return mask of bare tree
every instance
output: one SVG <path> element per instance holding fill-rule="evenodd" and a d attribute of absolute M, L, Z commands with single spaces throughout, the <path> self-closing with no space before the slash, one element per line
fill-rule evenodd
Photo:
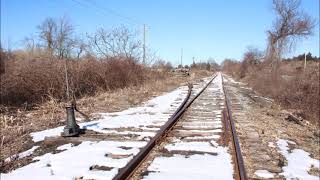
<path fill-rule="evenodd" d="M 31 36 L 30 37 L 26 37 L 23 39 L 23 43 L 25 46 L 25 48 L 28 52 L 33 53 L 33 52 L 35 48 L 36 43 L 34 38 Z"/>
<path fill-rule="evenodd" d="M 55 38 L 57 31 L 57 25 L 56 21 L 52 18 L 48 17 L 50 18 L 46 18 L 37 28 L 39 29 L 39 37 L 42 42 L 43 42 L 45 47 L 46 47 L 47 51 L 51 57 L 52 55 L 53 57 L 53 52 L 56 45 L 55 42 Z"/>
<path fill-rule="evenodd" d="M 74 27 L 66 17 L 63 17 L 58 20 L 58 29 L 56 37 L 56 49 L 58 58 L 61 59 L 65 58 L 69 56 L 70 56 L 72 49 L 75 46 L 76 42 L 74 38 L 73 37 L 74 31 Z"/>
<path fill-rule="evenodd" d="M 39 37 L 41 42 L 42 40 L 44 46 L 51 57 L 55 55 L 57 58 L 62 59 L 71 56 L 72 52 L 72 50 L 76 45 L 76 41 L 74 37 L 74 27 L 66 17 L 63 17 L 57 20 L 49 17 L 44 20 L 38 27 L 39 31 Z"/>
<path fill-rule="evenodd" d="M 173 68 L 172 64 L 168 61 L 163 60 L 163 59 L 160 58 L 157 60 L 152 64 L 152 68 L 157 69 L 162 71 L 166 71 L 167 72 L 173 69 Z"/>
<path fill-rule="evenodd" d="M 266 60 L 271 62 L 273 74 L 277 77 L 278 75 L 279 64 L 282 56 L 284 52 L 291 49 L 297 39 L 310 36 L 315 25 L 315 21 L 311 19 L 311 17 L 299 9 L 300 4 L 300 0 L 273 0 L 273 9 L 276 14 L 276 19 L 271 30 L 267 31 L 268 35 L 268 46 Z"/>
<path fill-rule="evenodd" d="M 81 55 L 82 54 L 87 50 L 87 46 L 88 46 L 81 38 L 77 38 L 77 41 L 75 42 L 76 46 L 76 57 L 79 59 Z"/>
<path fill-rule="evenodd" d="M 25 47 L 26 52 L 28 53 L 28 57 L 31 58 L 29 57 L 33 57 L 35 48 L 36 45 L 35 40 L 31 35 L 30 37 L 26 37 L 23 39 L 23 43 Z"/>
<path fill-rule="evenodd" d="M 91 36 L 89 36 L 91 47 L 93 51 L 94 51 L 101 56 L 106 58 L 118 56 L 129 58 L 134 58 L 138 59 L 140 53 L 139 49 L 141 45 L 140 41 L 136 39 L 136 34 L 132 33 L 129 29 L 122 26 L 123 27 L 112 29 L 114 30 L 108 31 L 104 29 L 100 29 L 95 33 Z"/>

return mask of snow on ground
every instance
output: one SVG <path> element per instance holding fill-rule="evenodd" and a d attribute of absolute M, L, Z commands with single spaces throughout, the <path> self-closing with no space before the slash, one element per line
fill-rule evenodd
<path fill-rule="evenodd" d="M 268 142 L 268 147 L 275 148 L 276 147 L 273 142 Z"/>
<path fill-rule="evenodd" d="M 224 74 L 225 77 L 227 77 L 223 79 L 227 82 L 229 82 L 235 84 L 244 85 L 244 83 L 235 81 L 231 76 Z"/>
<path fill-rule="evenodd" d="M 12 160 L 13 159 L 19 158 L 18 159 L 26 157 L 31 155 L 34 151 L 34 150 L 38 148 L 40 146 L 33 146 L 32 148 L 28 150 L 23 152 L 16 155 L 14 155 L 5 159 L 5 162 L 8 162 Z"/>
<path fill-rule="evenodd" d="M 148 168 L 149 174 L 142 178 L 147 180 L 151 179 L 153 180 L 168 179 L 182 179 L 186 180 L 191 179 L 233 179 L 233 168 L 231 156 L 228 152 L 227 147 L 223 147 L 218 145 L 215 141 L 209 142 L 176 142 L 173 144 L 166 145 L 165 148 L 170 151 L 176 150 L 181 151 L 197 151 L 205 154 L 199 154 L 191 155 L 187 157 L 183 155 L 178 155 L 176 154 L 171 157 L 156 157 Z M 214 154 L 208 154 L 210 153 L 216 153 Z M 207 173 L 212 172 L 214 173 Z"/>
<path fill-rule="evenodd" d="M 147 144 L 147 141 L 108 141 L 85 141 L 76 146 L 72 144 L 65 144 L 56 149 L 63 151 L 55 154 L 49 153 L 33 158 L 34 162 L 6 174 L 1 174 L 1 179 L 74 179 L 77 177 L 82 177 L 85 179 L 112 179 L 121 167 L 125 166 L 141 148 Z M 142 106 L 128 109 L 120 112 L 110 113 L 99 113 L 102 118 L 95 121 L 80 123 L 80 128 L 91 130 L 102 133 L 113 133 L 122 135 L 135 134 L 139 136 L 141 140 L 145 137 L 153 137 L 159 128 L 148 128 L 147 125 L 162 125 L 167 121 L 171 114 L 170 110 L 175 110 L 181 103 L 187 95 L 188 88 L 184 86 L 173 91 L 154 98 L 144 103 Z M 38 132 L 31 133 L 34 142 L 43 141 L 46 137 L 59 136 L 63 130 L 63 126 Z M 20 157 L 31 155 L 38 146 L 35 146 L 29 150 L 18 155 Z M 146 131 L 125 131 L 121 130 L 117 131 L 118 128 L 139 128 Z M 210 80 L 208 77 L 203 83 L 194 86 L 194 91 L 199 91 L 204 84 Z M 105 167 L 105 171 L 96 169 L 90 170 L 91 167 L 96 165 L 100 167 Z"/>
<path fill-rule="evenodd" d="M 154 98 L 148 101 L 141 107 L 130 108 L 126 110 L 120 112 L 110 113 L 99 113 L 102 118 L 96 121 L 85 122 L 79 124 L 80 128 L 96 131 L 102 133 L 114 133 L 114 131 L 108 130 L 103 130 L 106 128 L 136 127 L 142 126 L 146 126 L 154 124 L 154 121 L 161 119 L 167 120 L 170 115 L 168 114 L 163 114 L 170 109 L 171 106 L 179 106 L 185 97 L 188 89 L 184 86 L 177 89 L 169 93 Z M 59 136 L 63 130 L 63 126 L 55 128 L 33 133 L 31 133 L 34 142 L 42 141 L 46 137 Z"/>
<path fill-rule="evenodd" d="M 218 139 L 220 138 L 220 135 L 212 135 L 210 136 L 199 136 L 189 137 L 185 137 L 185 140 L 200 140 L 198 139 L 203 140 Z"/>
<path fill-rule="evenodd" d="M 225 155 L 220 155 L 216 156 L 207 154 L 201 155 L 192 155 L 187 158 L 182 155 L 175 155 L 171 157 L 157 157 L 148 169 L 150 172 L 148 175 L 143 177 L 143 179 L 148 180 L 161 180 L 165 179 L 169 180 L 170 179 L 174 180 L 175 179 L 192 180 L 199 179 L 203 180 L 210 179 L 233 179 L 232 171 L 233 172 L 231 163 L 228 167 L 220 165 L 226 161 L 231 161 L 231 156 L 227 153 L 223 154 Z M 214 171 L 216 173 L 207 173 Z M 157 173 L 157 171 L 161 171 L 161 173 Z M 201 164 L 201 166 L 198 165 Z"/>
<path fill-rule="evenodd" d="M 209 124 L 203 124 L 201 125 L 194 125 L 196 126 L 188 125 L 183 125 L 182 127 L 185 129 L 194 129 L 209 128 L 222 128 L 222 125 L 220 124 L 215 124 L 210 126 Z"/>
<path fill-rule="evenodd" d="M 170 151 L 174 150 L 187 151 L 195 151 L 210 152 L 215 153 L 213 152 L 221 151 L 221 149 L 213 147 L 209 142 L 177 142 L 173 144 L 169 144 L 165 146 L 166 149 Z"/>
<path fill-rule="evenodd" d="M 279 152 L 286 158 L 288 162 L 287 166 L 285 166 L 282 168 L 284 172 L 280 174 L 283 175 L 288 179 L 312 179 L 319 180 L 319 177 L 308 174 L 308 170 L 309 171 L 311 167 L 319 168 L 320 161 L 316 159 L 311 158 L 308 153 L 301 149 L 296 149 L 290 150 L 287 143 L 294 144 L 296 143 L 294 142 L 282 139 L 277 140 L 277 145 L 280 151 Z"/>
<path fill-rule="evenodd" d="M 256 170 L 254 174 L 260 177 L 265 178 L 273 178 L 274 176 L 272 173 L 266 170 L 257 170 L 257 172 Z"/>
<path fill-rule="evenodd" d="M 147 143 L 142 141 L 126 142 L 125 146 L 131 148 L 126 150 L 119 147 L 124 145 L 123 142 L 109 141 L 92 142 L 86 141 L 76 146 L 68 144 L 58 147 L 58 149 L 65 149 L 67 150 L 56 154 L 48 153 L 33 159 L 37 161 L 7 174 L 2 174 L 2 179 L 37 179 L 41 180 L 46 179 L 72 179 L 83 176 L 86 178 L 92 178 L 92 175 L 99 179 L 110 179 L 117 173 L 117 169 L 124 166 L 133 156 L 128 156 L 128 158 L 118 159 L 113 159 L 105 156 L 111 154 L 131 155 L 139 152 L 139 148 L 145 145 Z M 96 174 L 95 171 L 90 171 L 89 167 L 95 165 L 113 167 L 110 171 L 101 171 L 100 174 Z"/>
<path fill-rule="evenodd" d="M 214 134 L 215 133 L 219 133 L 223 131 L 220 129 L 206 130 L 200 130 L 194 129 L 188 130 L 184 129 L 180 129 L 177 131 L 184 133 L 182 132 L 186 132 L 187 134 L 187 132 L 198 133 L 210 133 Z"/>

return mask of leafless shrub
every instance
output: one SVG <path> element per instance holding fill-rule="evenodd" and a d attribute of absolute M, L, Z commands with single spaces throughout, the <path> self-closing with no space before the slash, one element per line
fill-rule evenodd
<path fill-rule="evenodd" d="M 241 63 L 237 61 L 230 59 L 225 59 L 222 63 L 222 68 L 224 72 L 234 77 L 238 78 L 240 75 L 240 73 Z"/>
<path fill-rule="evenodd" d="M 0 96 L 3 104 L 22 104 L 26 102 L 30 103 L 35 102 L 45 102 L 50 96 L 59 99 L 64 99 L 66 95 L 66 88 L 64 70 L 64 60 L 57 60 L 53 61 L 49 59 L 45 59 L 19 60 L 8 60 L 4 62 L 7 71 L 1 75 L 1 89 Z M 111 58 L 111 59 L 99 61 L 95 59 L 75 60 L 68 61 L 70 69 L 70 79 L 72 92 L 76 97 L 80 97 L 84 95 L 90 95 L 103 90 L 109 90 L 131 86 L 135 86 L 144 83 L 146 75 L 149 71 L 141 65 L 137 64 L 133 59 L 123 58 Z"/>

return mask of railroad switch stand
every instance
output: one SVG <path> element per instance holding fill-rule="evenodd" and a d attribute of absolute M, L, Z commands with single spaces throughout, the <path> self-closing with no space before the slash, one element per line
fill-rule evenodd
<path fill-rule="evenodd" d="M 73 105 L 66 107 L 67 116 L 66 125 L 64 128 L 62 134 L 61 132 L 61 136 L 66 137 L 76 136 L 80 134 L 80 130 L 79 125 L 77 125 L 75 118 L 75 114 L 74 109 L 75 111 L 75 106 Z"/>

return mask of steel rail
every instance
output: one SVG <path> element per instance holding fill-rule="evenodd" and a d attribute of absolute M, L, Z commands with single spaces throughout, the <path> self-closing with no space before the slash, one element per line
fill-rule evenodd
<path fill-rule="evenodd" d="M 238 173 L 238 178 L 241 180 L 248 180 L 245 168 L 243 159 L 239 142 L 236 131 L 234 121 L 232 117 L 231 103 L 230 102 L 229 98 L 227 97 L 227 93 L 224 84 L 223 77 L 222 75 L 222 79 L 223 91 L 225 95 L 225 99 L 227 111 L 228 118 L 227 118 L 231 127 L 232 140 L 233 144 L 232 142 L 235 152 L 236 162 L 236 166 Z"/>
<path fill-rule="evenodd" d="M 181 116 L 185 111 L 192 103 L 209 85 L 216 77 L 218 75 L 214 75 L 214 76 L 206 85 L 196 96 L 192 98 L 192 100 L 187 103 L 191 95 L 192 86 L 189 85 L 188 94 L 182 103 L 172 116 L 169 119 L 160 129 L 157 133 L 147 144 L 144 148 L 142 148 L 138 154 L 134 156 L 132 160 L 127 163 L 127 165 L 119 170 L 118 174 L 112 179 L 115 180 L 123 180 L 127 179 L 131 177 L 133 173 L 139 166 L 148 155 L 155 145 L 159 143 L 163 138 L 167 136 L 168 133 L 176 123 Z"/>

